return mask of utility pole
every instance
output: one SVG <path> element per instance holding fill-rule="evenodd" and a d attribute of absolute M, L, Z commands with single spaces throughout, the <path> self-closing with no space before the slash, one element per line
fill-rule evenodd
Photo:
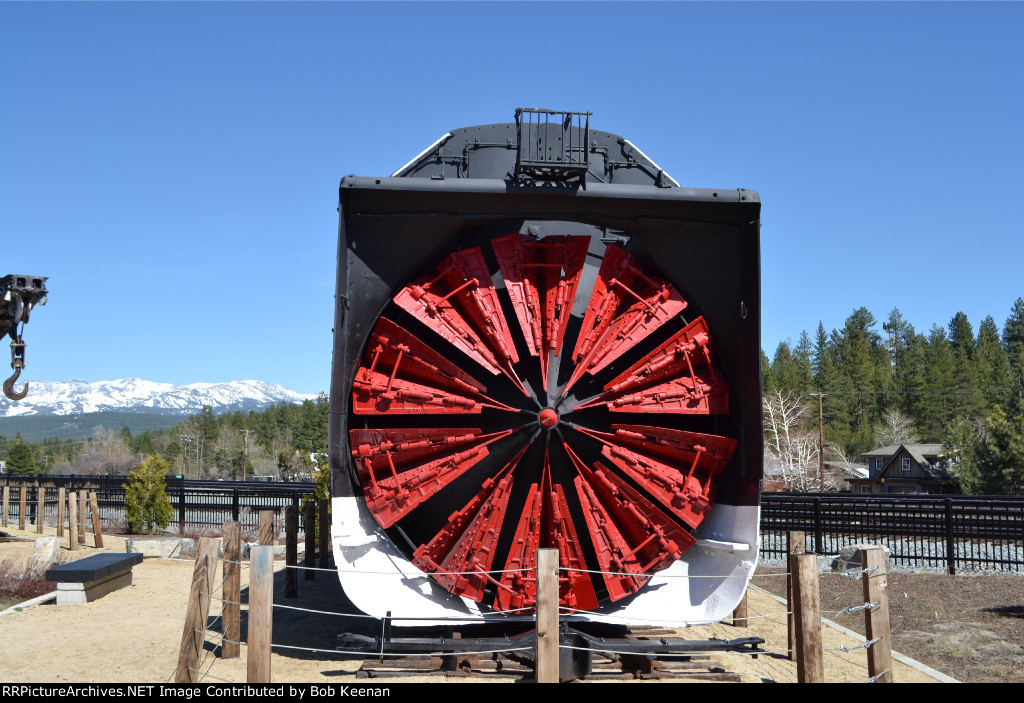
<path fill-rule="evenodd" d="M 243 429 L 244 437 L 243 444 L 244 442 L 243 469 L 243 483 L 246 479 L 247 469 L 248 443 L 248 436 L 251 430 L 249 429 Z"/>
<path fill-rule="evenodd" d="M 182 461 L 181 476 L 184 477 L 186 473 L 188 454 L 188 437 L 185 435 L 179 435 L 179 441 L 182 447 L 182 454 L 181 452 Z"/>

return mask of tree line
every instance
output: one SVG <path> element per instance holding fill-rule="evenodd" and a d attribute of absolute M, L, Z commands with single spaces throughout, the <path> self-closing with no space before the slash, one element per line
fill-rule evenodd
<path fill-rule="evenodd" d="M 316 399 L 297 404 L 280 403 L 263 410 L 215 414 L 210 405 L 167 430 L 150 430 L 134 435 L 126 426 L 119 432 L 99 427 L 87 441 L 50 438 L 35 442 L 25 442 L 18 435 L 12 440 L 0 435 L 0 456 L 10 473 L 95 474 L 126 475 L 152 455 L 166 462 L 171 473 L 192 478 L 239 480 L 257 475 L 267 475 L 282 479 L 310 479 L 327 454 L 328 396 L 322 392 Z"/>
<path fill-rule="evenodd" d="M 873 448 L 908 442 L 942 443 L 945 467 L 966 493 L 1021 493 L 1024 489 L 1024 298 L 1017 298 L 1001 330 L 991 314 L 975 329 L 965 313 L 957 312 L 946 325 L 933 324 L 927 333 L 918 331 L 895 308 L 880 326 L 870 311 L 863 307 L 854 310 L 840 329 L 827 332 L 820 322 L 813 338 L 804 330 L 795 345 L 789 340 L 780 343 L 770 359 L 762 350 L 761 361 L 767 447 L 777 463 L 797 476 L 818 465 L 818 434 L 821 427 L 828 458 L 845 462 Z M 804 476 L 809 490 L 814 477 Z"/>

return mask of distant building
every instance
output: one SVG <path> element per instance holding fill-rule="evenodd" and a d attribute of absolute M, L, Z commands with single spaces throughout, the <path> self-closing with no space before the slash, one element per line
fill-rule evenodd
<path fill-rule="evenodd" d="M 790 476 L 788 483 L 785 473 L 777 460 L 770 452 L 766 451 L 764 455 L 762 492 L 773 492 L 799 491 L 801 486 L 805 486 L 804 490 L 818 492 L 820 471 L 818 464 L 808 467 L 802 481 L 800 477 Z M 826 492 L 848 492 L 852 490 L 851 481 L 868 477 L 868 470 L 866 466 L 848 462 L 825 460 Z"/>
<path fill-rule="evenodd" d="M 941 444 L 915 444 L 907 443 L 882 447 L 863 454 L 868 470 L 868 478 L 851 478 L 849 482 L 853 492 L 861 494 L 946 494 L 959 493 L 956 484 L 946 470 Z"/>
<path fill-rule="evenodd" d="M 853 491 L 852 482 L 868 478 L 869 471 L 866 465 L 856 464 L 850 462 L 825 460 L 826 476 L 834 477 L 838 485 L 838 490 L 842 492 L 848 492 Z"/>

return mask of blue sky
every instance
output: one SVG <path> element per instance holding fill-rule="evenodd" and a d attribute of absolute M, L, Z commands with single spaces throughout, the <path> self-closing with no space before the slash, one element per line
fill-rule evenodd
<path fill-rule="evenodd" d="M 881 323 L 895 306 L 921 331 L 963 310 L 975 326 L 990 313 L 1001 327 L 1016 297 L 1024 296 L 1020 212 L 1024 190 L 1021 3 L 313 3 L 0 3 L 0 271 L 50 276 L 51 299 L 26 328 L 28 378 L 95 381 L 130 376 L 175 383 L 255 378 L 312 393 L 329 388 L 339 180 L 344 174 L 388 175 L 450 128 L 511 120 L 517 105 L 593 111 L 592 127 L 624 135 L 687 187 L 754 188 L 762 197 L 763 346 L 770 356 L 781 339 L 841 326 L 854 307 L 866 306 Z"/>

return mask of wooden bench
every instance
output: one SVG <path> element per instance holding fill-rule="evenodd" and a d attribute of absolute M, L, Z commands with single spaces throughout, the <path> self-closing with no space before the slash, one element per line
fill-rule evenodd
<path fill-rule="evenodd" d="M 57 582 L 57 605 L 84 604 L 115 590 L 131 585 L 132 581 L 132 566 L 143 562 L 143 553 L 106 553 L 94 555 L 47 570 L 45 580 Z"/>

